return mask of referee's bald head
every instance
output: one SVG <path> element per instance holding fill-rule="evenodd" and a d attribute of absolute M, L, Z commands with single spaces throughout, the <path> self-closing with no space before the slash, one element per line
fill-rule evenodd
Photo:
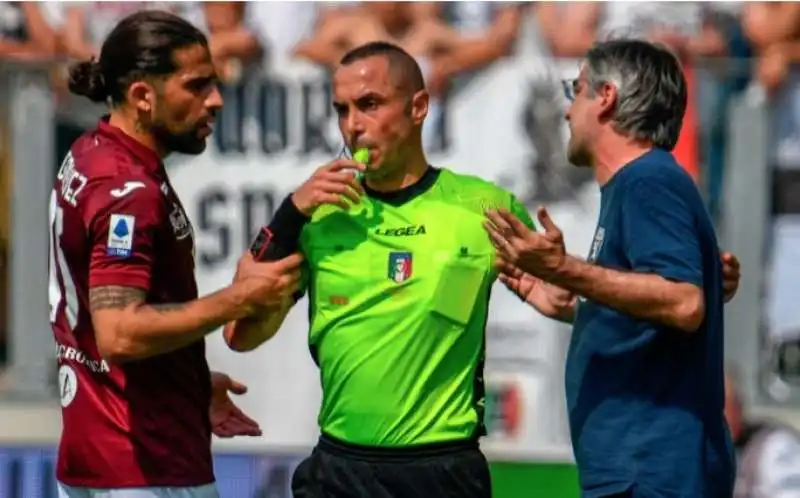
<path fill-rule="evenodd" d="M 374 41 L 357 47 L 346 53 L 340 60 L 340 66 L 347 66 L 357 61 L 373 57 L 383 57 L 387 60 L 391 78 L 394 84 L 408 93 L 412 94 L 425 89 L 424 80 L 420 66 L 410 54 L 400 47 L 391 43 L 382 41 Z"/>

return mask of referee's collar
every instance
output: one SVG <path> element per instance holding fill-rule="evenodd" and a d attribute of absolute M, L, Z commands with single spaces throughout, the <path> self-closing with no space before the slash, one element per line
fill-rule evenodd
<path fill-rule="evenodd" d="M 441 173 L 440 169 L 429 165 L 427 170 L 419 180 L 413 184 L 398 190 L 386 192 L 380 192 L 370 188 L 365 183 L 363 186 L 365 191 L 369 197 L 386 203 L 395 206 L 400 206 L 410 201 L 429 190 L 435 183 Z"/>

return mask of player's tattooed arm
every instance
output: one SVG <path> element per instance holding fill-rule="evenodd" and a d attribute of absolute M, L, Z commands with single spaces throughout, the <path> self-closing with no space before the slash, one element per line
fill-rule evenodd
<path fill-rule="evenodd" d="M 113 363 L 121 363 L 142 359 L 175 351 L 196 342 L 228 322 L 247 316 L 254 311 L 251 302 L 252 286 L 241 283 L 221 290 L 201 298 L 183 303 L 151 304 L 146 302 L 147 291 L 132 287 L 114 285 L 93 287 L 89 292 L 89 302 L 98 350 L 103 357 Z"/>
<path fill-rule="evenodd" d="M 98 310 L 111 309 L 121 310 L 133 305 L 138 305 L 144 303 L 146 293 L 142 290 L 137 288 L 120 286 L 104 286 L 90 288 L 89 293 L 90 308 L 93 312 Z"/>
<path fill-rule="evenodd" d="M 92 311 L 107 309 L 124 309 L 132 305 L 140 305 L 145 303 L 146 293 L 142 290 L 137 288 L 121 286 L 103 286 L 91 288 L 89 292 L 90 307 Z M 185 303 L 167 303 L 163 304 L 152 304 L 147 306 L 158 311 L 166 312 L 180 309 L 184 307 Z"/>

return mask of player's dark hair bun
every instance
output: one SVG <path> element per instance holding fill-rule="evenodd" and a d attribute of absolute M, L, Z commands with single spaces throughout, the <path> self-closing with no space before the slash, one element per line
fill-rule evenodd
<path fill-rule="evenodd" d="M 100 64 L 93 60 L 76 63 L 69 68 L 69 90 L 74 94 L 84 96 L 95 102 L 105 102 L 108 97 L 108 93 L 102 73 L 100 69 Z"/>
<path fill-rule="evenodd" d="M 172 75 L 178 67 L 175 57 L 176 50 L 195 45 L 199 45 L 208 51 L 208 41 L 201 31 L 179 16 L 161 10 L 140 10 L 129 15 L 120 21 L 111 31 L 102 45 L 96 60 L 77 63 L 69 69 L 69 88 L 72 93 L 86 97 L 96 102 L 104 102 L 113 106 L 125 103 L 127 99 L 127 91 L 134 82 L 150 78 L 159 78 Z"/>

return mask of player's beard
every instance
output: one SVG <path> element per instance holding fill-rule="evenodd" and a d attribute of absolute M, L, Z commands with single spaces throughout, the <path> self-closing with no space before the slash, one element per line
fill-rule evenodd
<path fill-rule="evenodd" d="M 194 126 L 184 131 L 177 132 L 170 130 L 165 124 L 153 124 L 151 128 L 153 135 L 166 151 L 190 155 L 198 155 L 205 151 L 206 145 L 206 138 L 199 135 L 199 126 Z"/>

